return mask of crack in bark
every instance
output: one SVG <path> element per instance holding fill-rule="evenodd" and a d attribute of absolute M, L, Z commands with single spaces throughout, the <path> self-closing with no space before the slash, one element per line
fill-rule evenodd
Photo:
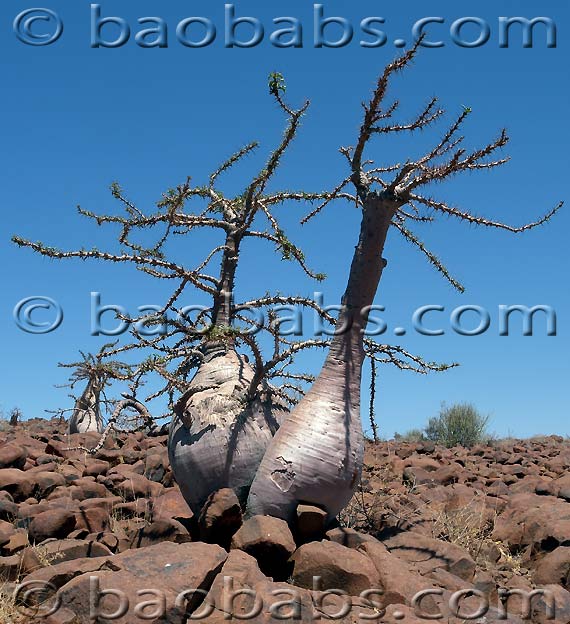
<path fill-rule="evenodd" d="M 283 492 L 288 492 L 291 487 L 296 476 L 296 474 L 292 469 L 292 462 L 287 460 L 281 456 L 276 459 L 284 467 L 281 469 L 277 469 L 272 472 L 270 476 L 271 481 Z"/>

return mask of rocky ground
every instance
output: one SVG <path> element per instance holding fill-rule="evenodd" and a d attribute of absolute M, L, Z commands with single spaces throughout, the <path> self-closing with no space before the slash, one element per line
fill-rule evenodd
<path fill-rule="evenodd" d="M 0 623 L 43 621 L 49 624 L 177 622 L 248 620 L 257 623 L 328 620 L 344 623 L 367 622 L 417 624 L 434 620 L 449 623 L 535 622 L 570 623 L 570 443 L 557 436 L 521 441 L 501 441 L 485 447 L 447 449 L 428 443 L 385 442 L 368 445 L 362 486 L 335 526 L 324 532 L 320 510 L 300 505 L 294 528 L 268 516 L 244 519 L 233 492 L 222 490 L 213 495 L 198 519 L 192 515 L 180 495 L 169 468 L 165 435 L 122 434 L 109 439 L 94 458 L 83 452 L 64 450 L 69 446 L 95 446 L 98 437 L 75 435 L 68 439 L 57 421 L 34 420 L 0 430 Z"/>

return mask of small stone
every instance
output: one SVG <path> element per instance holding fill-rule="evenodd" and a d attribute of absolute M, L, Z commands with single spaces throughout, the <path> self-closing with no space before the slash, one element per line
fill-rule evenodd
<path fill-rule="evenodd" d="M 297 508 L 296 512 L 297 516 L 297 532 L 300 543 L 304 543 L 312 541 L 317 541 L 323 539 L 328 515 L 327 512 L 315 506 L 301 504 Z"/>

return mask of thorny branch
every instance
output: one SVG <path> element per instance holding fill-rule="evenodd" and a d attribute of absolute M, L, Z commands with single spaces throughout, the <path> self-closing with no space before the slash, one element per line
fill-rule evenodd
<path fill-rule="evenodd" d="M 459 133 L 473 109 L 465 107 L 431 149 L 421 157 L 392 165 L 376 166 L 372 160 L 365 160 L 365 151 L 373 137 L 391 133 L 404 134 L 426 129 L 442 118 L 446 112 L 439 106 L 437 98 L 432 98 L 412 121 L 401 123 L 392 120 L 400 102 L 385 103 L 390 84 L 394 76 L 409 65 L 414 59 L 422 42 L 423 36 L 409 50 L 388 65 L 380 75 L 370 100 L 363 104 L 364 115 L 355 146 L 339 148 L 349 165 L 351 175 L 337 186 L 333 193 L 342 193 L 350 180 L 357 193 L 357 205 L 364 206 L 372 196 L 382 199 L 392 214 L 391 225 L 410 243 L 418 249 L 455 289 L 463 293 L 464 288 L 443 263 L 409 227 L 408 223 L 433 223 L 442 214 L 474 225 L 505 230 L 514 233 L 521 233 L 540 226 L 549 221 L 562 206 L 563 201 L 538 219 L 520 226 L 515 226 L 475 214 L 431 197 L 418 189 L 441 182 L 461 172 L 493 169 L 509 162 L 509 157 L 496 157 L 496 153 L 507 145 L 509 138 L 505 129 L 501 130 L 497 137 L 486 145 L 472 151 L 463 148 L 464 136 Z M 457 364 L 447 365 L 427 362 L 399 347 L 376 344 L 367 338 L 364 342 L 366 354 L 372 360 L 372 368 L 370 416 L 373 435 L 378 435 L 375 427 L 373 401 L 375 393 L 376 363 L 391 363 L 399 368 L 422 373 L 445 370 Z M 322 211 L 327 199 L 320 206 L 313 210 L 302 220 L 304 224 Z"/>

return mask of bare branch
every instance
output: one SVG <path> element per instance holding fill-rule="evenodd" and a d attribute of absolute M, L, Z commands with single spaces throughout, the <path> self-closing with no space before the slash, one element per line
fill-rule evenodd
<path fill-rule="evenodd" d="M 97 445 L 92 448 L 88 448 L 80 446 L 63 449 L 68 452 L 79 451 L 94 455 L 102 449 L 109 435 L 113 430 L 120 431 L 116 424 L 121 414 L 125 409 L 130 408 L 135 409 L 139 414 L 143 421 L 142 425 L 138 429 L 144 429 L 151 430 L 154 426 L 154 420 L 144 405 L 133 397 L 124 394 L 126 398 L 118 402 L 112 415 Z"/>
<path fill-rule="evenodd" d="M 407 131 L 412 132 L 419 129 L 422 129 L 430 125 L 440 117 L 444 113 L 443 109 L 434 110 L 437 101 L 437 97 L 432 99 L 414 121 L 406 124 L 395 124 L 375 127 L 371 128 L 373 133 L 395 133 Z"/>
<path fill-rule="evenodd" d="M 268 232 L 250 231 L 244 232 L 244 237 L 252 237 L 261 238 L 273 242 L 281 253 L 284 260 L 289 260 L 294 259 L 305 273 L 309 277 L 318 281 L 321 281 L 327 277 L 322 274 L 313 272 L 306 264 L 303 252 L 286 238 L 282 231 L 274 235 Z"/>
<path fill-rule="evenodd" d="M 282 352 L 267 362 L 264 367 L 264 375 L 267 376 L 270 371 L 279 364 L 290 359 L 292 357 L 299 352 L 306 349 L 317 348 L 325 348 L 329 346 L 330 342 L 329 340 L 321 340 L 313 339 L 293 343 L 290 348 Z"/>
<path fill-rule="evenodd" d="M 422 41 L 424 40 L 422 36 L 410 49 L 397 59 L 388 64 L 379 78 L 373 95 L 368 104 L 363 105 L 365 113 L 363 122 L 360 131 L 357 143 L 352 154 L 351 161 L 353 180 L 360 194 L 366 191 L 367 187 L 366 183 L 361 179 L 362 173 L 362 161 L 365 146 L 373 134 L 373 130 L 375 125 L 382 117 L 381 105 L 385 97 L 391 76 L 401 70 L 413 60 Z M 390 115 L 395 108 L 394 104 L 385 114 Z"/>
<path fill-rule="evenodd" d="M 377 379 L 376 360 L 373 358 L 370 359 L 371 367 L 370 398 L 369 405 L 369 419 L 371 427 L 373 434 L 373 438 L 374 442 L 379 442 L 378 430 L 375 417 L 375 399 Z"/>
<path fill-rule="evenodd" d="M 414 194 L 411 194 L 411 198 L 415 201 L 435 210 L 479 226 L 490 227 L 506 230 L 513 233 L 521 233 L 540 226 L 550 220 L 564 205 L 563 201 L 559 202 L 555 207 L 536 221 L 517 227 L 482 217 L 477 216 L 465 211 L 462 211 L 449 205 L 444 202 L 440 202 L 429 198 Z"/>
<path fill-rule="evenodd" d="M 300 221 L 302 225 L 306 224 L 310 220 L 322 211 L 333 200 L 341 198 L 348 199 L 358 205 L 359 201 L 357 197 L 341 192 L 351 181 L 351 177 L 349 177 L 344 180 L 329 194 L 325 197 L 323 202 L 321 203 Z"/>
<path fill-rule="evenodd" d="M 413 354 L 399 346 L 380 344 L 369 338 L 365 338 L 364 342 L 366 354 L 370 359 L 374 359 L 378 363 L 391 364 L 402 370 L 406 370 L 422 374 L 426 374 L 430 372 L 443 372 L 460 365 L 456 363 L 447 364 L 427 361 L 421 357 Z"/>
<path fill-rule="evenodd" d="M 214 279 L 207 276 L 188 271 L 181 266 L 174 263 L 152 258 L 128 254 L 113 254 L 97 250 L 61 251 L 52 247 L 46 247 L 40 242 L 32 242 L 17 236 L 13 236 L 12 241 L 21 247 L 28 247 L 41 254 L 48 257 L 59 259 L 79 258 L 84 260 L 93 258 L 115 262 L 130 262 L 147 268 L 145 265 L 171 270 L 176 274 L 186 279 L 202 290 L 211 294 L 215 293 L 214 289 L 202 283 L 202 280 L 212 281 Z"/>
<path fill-rule="evenodd" d="M 211 174 L 209 182 L 210 188 L 213 188 L 215 183 L 220 175 L 231 168 L 233 166 L 240 160 L 255 150 L 259 145 L 258 141 L 253 141 L 239 150 L 239 151 L 235 153 L 228 159 L 215 171 Z"/>
<path fill-rule="evenodd" d="M 293 140 L 299 128 L 301 119 L 309 106 L 309 101 L 306 101 L 300 109 L 296 110 L 292 110 L 283 102 L 279 91 L 273 93 L 280 106 L 287 114 L 289 118 L 289 122 L 281 142 L 271 155 L 265 167 L 252 182 L 245 193 L 245 213 L 250 224 L 255 213 L 256 200 L 260 198 L 264 192 L 267 185 L 279 165 L 281 158 Z"/>
<path fill-rule="evenodd" d="M 404 237 L 407 240 L 415 246 L 426 256 L 428 260 L 447 280 L 455 289 L 462 293 L 465 291 L 464 286 L 451 276 L 448 270 L 434 254 L 428 250 L 422 241 L 420 240 L 402 224 L 394 221 L 393 224 Z"/>

